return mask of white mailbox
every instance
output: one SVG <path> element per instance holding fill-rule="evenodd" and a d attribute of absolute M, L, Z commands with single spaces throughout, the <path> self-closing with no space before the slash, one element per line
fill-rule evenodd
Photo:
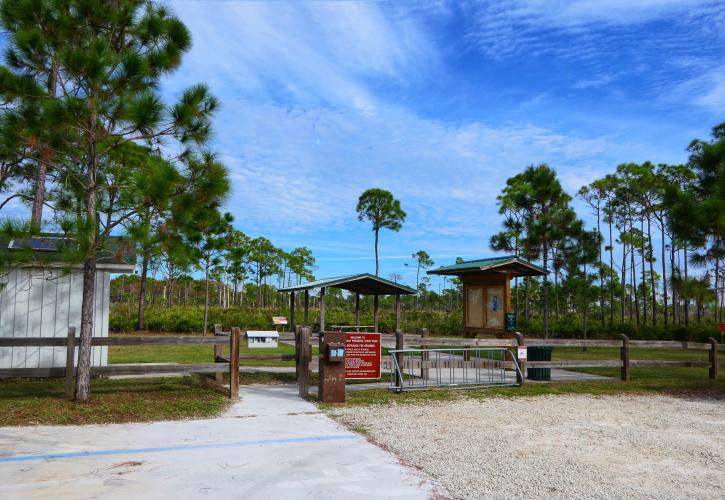
<path fill-rule="evenodd" d="M 249 348 L 274 348 L 278 347 L 279 332 L 274 331 L 247 331 L 246 335 Z"/>

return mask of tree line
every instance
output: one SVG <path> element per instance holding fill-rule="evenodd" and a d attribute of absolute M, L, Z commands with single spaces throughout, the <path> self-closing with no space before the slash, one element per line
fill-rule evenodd
<path fill-rule="evenodd" d="M 532 277 L 515 286 L 516 306 L 526 320 L 532 317 L 532 305 L 537 304 L 543 323 L 543 334 L 548 336 L 551 313 L 558 320 L 561 314 L 573 312 L 582 315 L 585 336 L 590 313 L 605 327 L 612 329 L 628 322 L 638 328 L 689 324 L 693 312 L 699 323 L 707 306 L 712 305 L 714 319 L 723 322 L 723 267 L 725 223 L 725 123 L 714 127 L 710 140 L 693 140 L 687 148 L 688 162 L 682 165 L 654 164 L 650 162 L 621 164 L 611 173 L 581 188 L 576 195 L 585 203 L 596 221 L 595 226 L 589 230 L 571 207 L 572 197 L 564 192 L 554 170 L 545 164 L 527 167 L 524 172 L 510 178 L 497 200 L 500 214 L 504 215 L 503 230 L 490 238 L 490 246 L 539 263 L 552 274 L 538 284 Z"/>

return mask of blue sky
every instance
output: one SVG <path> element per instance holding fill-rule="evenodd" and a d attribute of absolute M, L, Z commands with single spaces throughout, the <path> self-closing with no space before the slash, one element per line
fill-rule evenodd
<path fill-rule="evenodd" d="M 381 275 L 399 271 L 407 282 L 415 281 L 410 253 L 422 249 L 430 252 L 437 264 L 490 255 L 487 238 L 500 227 L 494 199 L 508 178 L 529 164 L 546 162 L 555 168 L 569 194 L 625 161 L 683 162 L 690 139 L 708 136 L 710 128 L 725 117 L 725 6 L 722 2 L 675 0 L 571 0 L 516 2 L 230 2 L 174 1 L 169 4 L 192 31 L 194 46 L 179 72 L 164 83 L 170 98 L 186 86 L 201 81 L 208 83 L 223 105 L 215 121 L 214 148 L 230 169 L 234 189 L 226 208 L 236 217 L 236 226 L 251 236 L 264 235 L 283 248 L 310 246 L 319 261 L 318 277 L 374 271 L 371 228 L 356 220 L 355 203 L 362 190 L 375 186 L 393 191 L 409 215 L 400 233 L 381 233 Z"/>

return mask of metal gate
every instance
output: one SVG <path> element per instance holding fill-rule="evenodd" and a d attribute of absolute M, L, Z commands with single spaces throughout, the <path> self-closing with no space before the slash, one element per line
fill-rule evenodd
<path fill-rule="evenodd" d="M 390 350 L 391 362 L 391 381 L 390 390 L 396 392 L 407 390 L 442 387 L 453 388 L 466 388 L 500 386 L 516 386 L 523 377 L 518 361 L 508 348 L 459 348 L 457 349 L 412 349 Z"/>

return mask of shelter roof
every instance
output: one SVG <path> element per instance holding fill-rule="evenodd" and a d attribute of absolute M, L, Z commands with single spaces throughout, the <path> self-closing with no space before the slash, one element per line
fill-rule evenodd
<path fill-rule="evenodd" d="M 440 275 L 453 275 L 458 276 L 472 274 L 482 274 L 505 273 L 517 276 L 542 276 L 548 274 L 544 269 L 536 265 L 512 255 L 466 261 L 453 265 L 440 267 L 427 272 L 427 274 Z"/>
<path fill-rule="evenodd" d="M 296 292 L 325 287 L 337 288 L 365 295 L 408 295 L 417 293 L 413 288 L 367 273 L 330 278 L 313 281 L 279 289 L 279 291 Z"/>

